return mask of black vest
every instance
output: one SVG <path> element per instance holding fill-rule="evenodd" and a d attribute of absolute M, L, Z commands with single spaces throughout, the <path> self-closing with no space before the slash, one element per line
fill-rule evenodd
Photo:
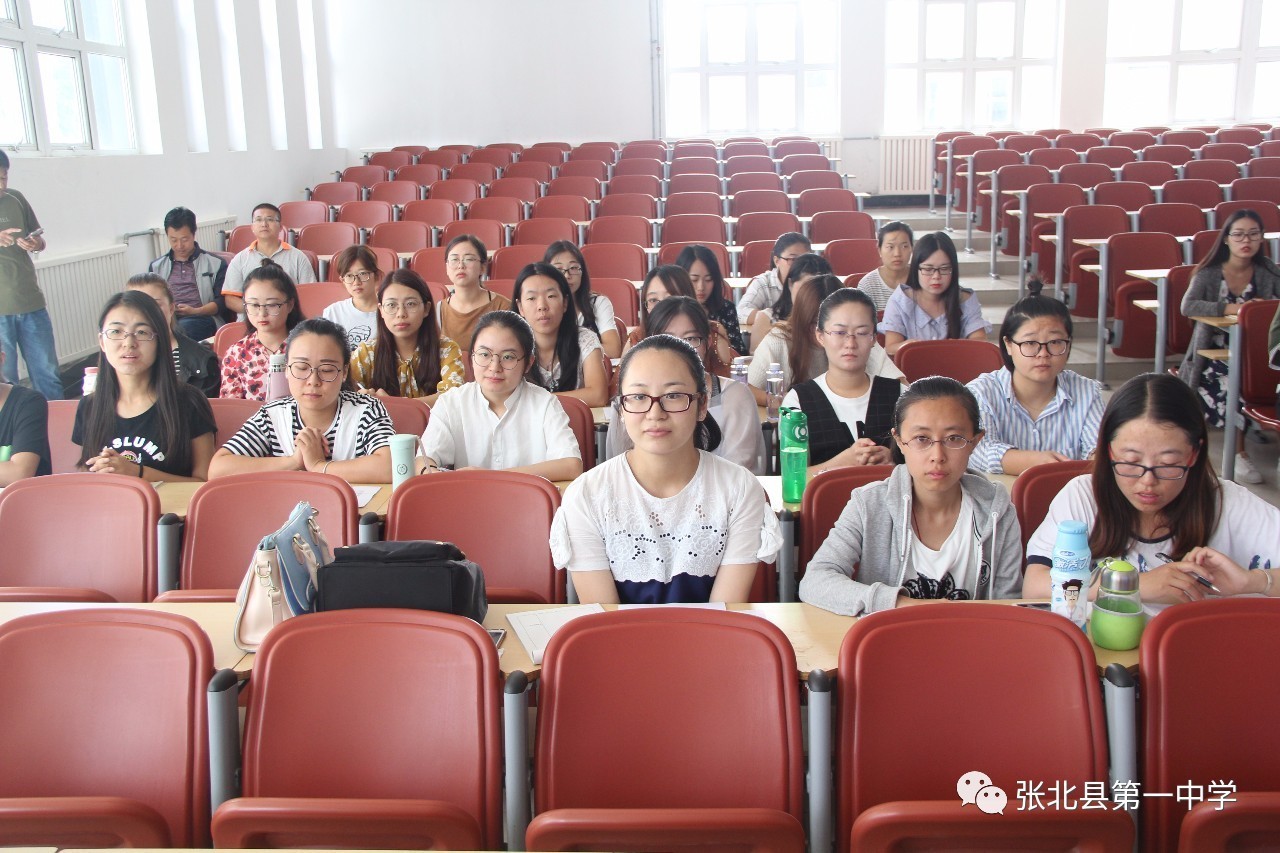
<path fill-rule="evenodd" d="M 852 445 L 857 438 L 846 424 L 839 419 L 828 397 L 813 379 L 794 386 L 802 411 L 806 412 L 809 437 L 809 457 L 811 465 L 825 462 Z M 872 381 L 865 422 L 861 422 L 861 435 L 870 438 L 881 446 L 889 446 L 893 421 L 893 413 L 902 385 L 896 380 L 875 376 Z"/>

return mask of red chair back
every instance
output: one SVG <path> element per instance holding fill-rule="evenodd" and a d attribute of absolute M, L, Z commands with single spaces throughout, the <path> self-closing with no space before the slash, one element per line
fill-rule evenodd
<path fill-rule="evenodd" d="M 334 206 L 357 200 L 361 197 L 361 186 L 355 182 L 340 181 L 318 183 L 310 189 L 310 200 L 321 202 L 327 205 Z"/>
<path fill-rule="evenodd" d="M 579 240 L 579 228 L 573 219 L 560 217 L 543 217 L 521 221 L 516 224 L 512 232 L 512 245 L 547 247 L 553 242 L 566 241 L 576 244 Z"/>
<path fill-rule="evenodd" d="M 1163 188 L 1162 198 L 1165 203 L 1181 203 L 1192 204 L 1199 208 L 1213 208 L 1223 200 L 1223 192 L 1217 181 L 1198 178 L 1186 178 L 1167 182 Z"/>
<path fill-rule="evenodd" d="M 584 471 L 594 467 L 596 463 L 594 418 L 591 407 L 583 401 L 576 398 L 560 395 L 558 399 L 569 419 L 570 425 L 578 442 Z"/>
<path fill-rule="evenodd" d="M 662 195 L 662 165 L 659 161 L 636 160 L 621 160 L 615 167 L 614 177 L 606 185 L 606 199 L 610 194 L 633 193 L 641 193 L 656 198 Z M 657 174 L 651 174 L 655 169 L 645 164 L 644 172 L 635 167 L 626 167 L 629 163 L 655 164 Z"/>
<path fill-rule="evenodd" d="M 500 279 L 515 279 L 523 268 L 529 264 L 542 262 L 548 242 L 536 241 L 532 243 L 522 243 L 498 249 L 492 256 L 492 277 Z M 530 220 L 519 224 L 516 229 L 523 228 L 541 220 Z M 557 224 L 557 220 L 548 220 Z"/>
<path fill-rule="evenodd" d="M 645 217 L 639 216 L 616 215 L 612 216 L 598 216 L 587 226 L 586 243 L 629 243 L 651 248 L 653 241 L 653 227 Z"/>
<path fill-rule="evenodd" d="M 621 319 L 626 326 L 638 326 L 638 291 L 632 281 L 618 278 L 593 276 L 591 280 L 591 290 L 607 297 L 612 304 L 616 319 Z"/>
<path fill-rule="evenodd" d="M 726 246 L 720 242 L 709 241 L 705 242 L 697 241 L 689 241 L 685 242 L 664 242 L 657 257 L 657 265 L 673 264 L 685 247 L 691 245 L 704 245 L 714 253 L 722 272 L 730 269 L 729 255 Z"/>
<path fill-rule="evenodd" d="M 520 199 L 501 196 L 487 196 L 470 203 L 466 210 L 466 218 L 497 221 L 505 225 L 512 225 L 524 219 L 524 204 Z"/>
<path fill-rule="evenodd" d="M 412 253 L 431 245 L 431 228 L 424 223 L 413 221 L 396 221 L 378 225 L 373 228 L 368 239 L 368 245 L 372 248 L 384 248 L 395 253 L 406 252 Z"/>
<path fill-rule="evenodd" d="M 648 260 L 643 248 L 639 245 L 626 243 L 591 243 L 582 247 L 581 251 L 587 267 L 594 276 L 624 279 L 634 281 L 642 280 L 648 269 Z"/>
<path fill-rule="evenodd" d="M 540 196 L 540 182 L 532 177 L 515 175 L 508 169 L 502 178 L 497 179 L 489 185 L 486 198 L 513 198 L 530 205 Z"/>
<path fill-rule="evenodd" d="M 312 251 L 318 255 L 333 255 L 359 242 L 359 231 L 356 225 L 344 222 L 330 222 L 304 226 L 299 232 L 296 249 Z"/>
<path fill-rule="evenodd" d="M 250 330 L 244 321 L 232 321 L 219 327 L 214 337 L 214 350 L 219 359 L 223 358 L 232 344 L 247 336 Z"/>
<path fill-rule="evenodd" d="M 434 199 L 441 199 L 460 204 L 469 203 L 481 197 L 482 191 L 480 183 L 474 180 L 465 178 L 449 178 L 432 183 L 428 190 L 428 197 Z"/>
<path fill-rule="evenodd" d="M 1100 163 L 1112 167 L 1118 168 L 1129 162 L 1136 161 L 1137 156 L 1134 150 L 1129 147 L 1106 145 L 1088 149 L 1085 153 L 1085 162 L 1094 163 Z"/>
<path fill-rule="evenodd" d="M 80 399 L 48 401 L 48 415 L 47 424 L 51 462 L 51 473 L 55 474 L 72 473 L 76 471 L 82 454 L 81 446 L 71 441 L 74 424 L 75 415 Z"/>
<path fill-rule="evenodd" d="M 823 255 L 831 265 L 834 273 L 839 276 L 845 276 L 855 273 L 866 273 L 879 267 L 881 263 L 878 243 L 875 239 L 860 238 L 862 239 L 839 239 L 828 242 Z"/>
<path fill-rule="evenodd" d="M 1164 232 L 1178 236 L 1192 236 L 1205 228 L 1205 217 L 1200 207 L 1194 204 L 1170 201 L 1145 205 L 1139 209 L 1138 231 L 1155 231 Z"/>
<path fill-rule="evenodd" d="M 734 230 L 734 242 L 740 246 L 755 240 L 775 240 L 783 233 L 801 231 L 800 222 L 794 214 L 783 212 L 749 212 L 740 216 Z"/>
<path fill-rule="evenodd" d="M 785 192 L 778 190 L 759 189 L 757 190 L 744 190 L 735 194 L 730 201 L 730 212 L 732 216 L 740 217 L 747 213 L 760 212 L 770 212 L 791 213 L 792 208 L 790 200 Z"/>
<path fill-rule="evenodd" d="M 262 405 L 259 401 L 236 398 L 215 398 L 209 400 L 215 421 L 215 440 L 219 447 L 236 434 L 246 421 L 259 411 Z"/>
<path fill-rule="evenodd" d="M 449 223 L 458 219 L 458 208 L 454 202 L 444 199 L 426 199 L 408 203 L 403 210 L 401 220 L 419 222 L 432 227 L 442 228 Z"/>
<path fill-rule="evenodd" d="M 804 521 L 801 527 L 798 564 L 802 574 L 818 549 L 826 539 L 849 500 L 850 494 L 856 488 L 888 478 L 893 471 L 894 465 L 866 465 L 833 469 L 822 472 L 809 481 L 803 493 L 801 515 Z"/>
<path fill-rule="evenodd" d="M 363 188 L 370 187 L 377 182 L 389 180 L 389 171 L 386 167 L 377 165 L 350 166 L 342 172 L 341 181 L 354 183 Z"/>
<path fill-rule="evenodd" d="M 652 219 L 657 217 L 657 205 L 656 196 L 648 193 L 612 191 L 603 197 L 598 206 L 597 217 L 623 215 L 640 216 Z"/>
<path fill-rule="evenodd" d="M 337 282 L 327 281 L 297 285 L 300 309 L 305 317 L 312 318 L 320 317 L 326 307 L 350 297 L 343 285 Z"/>
<path fill-rule="evenodd" d="M 1071 479 L 1092 471 L 1091 461 L 1071 461 L 1045 463 L 1028 469 L 1015 480 L 1011 495 L 1011 499 L 1021 527 L 1022 544 L 1024 555 L 1029 540 L 1044 520 L 1052 501 Z"/>
<path fill-rule="evenodd" d="M 819 188 L 806 190 L 800 193 L 797 202 L 797 215 L 802 216 L 813 216 L 826 212 L 840 211 L 845 212 L 858 212 L 858 199 L 852 191 L 838 188 Z"/>
<path fill-rule="evenodd" d="M 833 171 L 827 170 L 802 170 L 791 174 L 786 179 L 786 185 L 788 193 L 801 193 L 808 190 L 825 188 L 836 189 L 841 189 L 845 188 L 843 176 Z"/>
<path fill-rule="evenodd" d="M 727 188 L 727 194 L 731 196 L 747 190 L 769 190 L 782 191 L 784 187 L 783 179 L 774 171 L 763 171 L 757 172 L 747 171 L 735 173 L 728 177 Z"/>
<path fill-rule="evenodd" d="M 705 215 L 720 216 L 723 209 L 721 197 L 718 192 L 696 191 L 698 192 L 673 192 L 667 196 L 664 206 L 664 217 L 669 218 L 679 215 Z"/>
<path fill-rule="evenodd" d="M 443 176 L 442 169 L 434 164 L 419 162 L 419 163 L 397 169 L 394 181 L 411 183 L 421 186 L 428 186 L 436 181 L 441 180 Z"/>
<path fill-rule="evenodd" d="M 945 339 L 941 340 L 908 340 L 900 347 L 895 357 L 896 364 L 910 381 L 932 375 L 945 375 L 964 383 L 968 383 L 982 374 L 1003 368 L 1003 361 L 999 347 L 988 341 L 961 339 Z"/>
<path fill-rule="evenodd" d="M 1270 366 L 1269 341 L 1269 330 L 1280 303 L 1275 300 L 1250 300 L 1239 307 L 1237 334 L 1243 334 L 1243 346 L 1244 356 L 1241 375 L 1241 400 L 1247 406 L 1270 409 L 1274 415 L 1277 396 L 1276 388 L 1280 381 L 1280 372 Z"/>

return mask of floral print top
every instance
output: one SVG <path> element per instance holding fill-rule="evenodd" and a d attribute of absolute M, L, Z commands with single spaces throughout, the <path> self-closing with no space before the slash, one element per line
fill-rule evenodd
<path fill-rule="evenodd" d="M 255 331 L 231 345 L 222 360 L 220 398 L 248 399 L 265 402 L 267 398 L 267 380 L 272 352 L 259 341 Z"/>
<path fill-rule="evenodd" d="M 434 389 L 420 389 L 414 376 L 420 362 L 420 353 L 416 351 L 408 362 L 397 359 L 400 396 L 410 398 L 422 397 L 460 386 L 464 383 L 464 367 L 460 348 L 454 341 L 446 337 L 441 337 L 439 351 L 440 379 Z M 351 380 L 372 390 L 376 341 L 368 341 L 359 345 L 352 356 L 350 370 Z"/>

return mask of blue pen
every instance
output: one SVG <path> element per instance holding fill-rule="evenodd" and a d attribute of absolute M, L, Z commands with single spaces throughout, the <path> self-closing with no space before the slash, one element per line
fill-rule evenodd
<path fill-rule="evenodd" d="M 1200 584 L 1220 595 L 1224 593 L 1214 585 L 1211 581 L 1195 572 L 1191 572 L 1192 577 Z M 1156 556 L 1165 560 L 1169 563 L 1176 562 L 1172 557 L 1162 552 L 1157 552 Z"/>

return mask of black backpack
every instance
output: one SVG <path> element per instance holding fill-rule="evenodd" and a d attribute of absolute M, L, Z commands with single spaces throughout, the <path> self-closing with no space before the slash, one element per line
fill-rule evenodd
<path fill-rule="evenodd" d="M 468 560 L 459 548 L 450 542 L 425 541 L 382 541 L 335 549 L 333 561 L 319 569 L 315 610 L 320 611 L 359 608 L 392 607 L 446 612 L 482 621 L 488 611 L 483 572 L 477 564 Z"/>

